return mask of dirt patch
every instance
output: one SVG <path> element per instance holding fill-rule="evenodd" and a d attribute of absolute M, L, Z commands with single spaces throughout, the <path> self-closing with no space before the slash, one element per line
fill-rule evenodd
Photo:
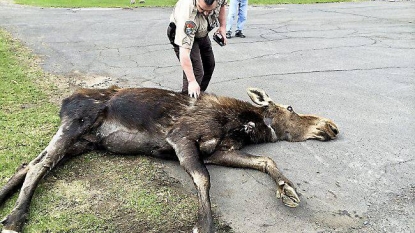
<path fill-rule="evenodd" d="M 82 74 L 76 71 L 65 76 L 59 75 L 45 74 L 44 78 L 48 82 L 43 82 L 39 85 L 46 85 L 46 83 L 52 83 L 55 87 L 53 92 L 49 93 L 51 98 L 51 102 L 58 104 L 60 104 L 62 100 L 70 95 L 76 90 L 80 88 L 107 88 L 113 85 L 119 85 L 121 84 L 111 78 L 111 77 L 99 75 L 88 75 Z"/>
<path fill-rule="evenodd" d="M 76 88 L 78 87 L 89 88 L 106 88 L 112 85 L 114 85 L 118 84 L 118 81 L 113 80 L 111 77 L 99 75 L 84 75 L 77 71 L 73 72 L 67 76 L 68 82 L 69 85 Z"/>

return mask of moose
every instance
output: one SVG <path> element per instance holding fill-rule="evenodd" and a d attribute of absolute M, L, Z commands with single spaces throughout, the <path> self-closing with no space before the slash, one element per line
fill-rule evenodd
<path fill-rule="evenodd" d="M 173 91 L 154 88 L 121 88 L 113 86 L 105 89 L 80 89 L 62 101 L 60 113 L 61 125 L 49 144 L 38 156 L 29 163 L 21 166 L 0 191 L 0 205 L 20 188 L 20 192 L 14 208 L 9 215 L 2 220 L 3 228 L 2 233 L 10 233 L 21 232 L 28 213 L 30 202 L 36 188 L 41 179 L 64 158 L 82 154 L 94 150 L 104 150 L 119 154 L 141 154 L 166 159 L 176 159 L 192 179 L 197 192 L 198 202 L 197 221 L 192 232 L 214 232 L 209 192 L 210 186 L 210 179 L 206 164 L 212 164 L 231 167 L 255 169 L 269 174 L 276 184 L 276 195 L 287 207 L 297 207 L 300 202 L 293 183 L 283 175 L 271 158 L 253 155 L 240 151 L 247 144 L 276 142 L 280 140 L 295 142 L 313 139 L 324 141 L 335 139 L 339 131 L 336 125 L 329 119 L 311 115 L 304 115 L 296 113 L 291 106 L 281 105 L 273 102 L 266 92 L 257 88 L 248 88 L 247 92 L 250 98 L 255 104 L 233 98 L 204 93 L 197 99 Z"/>

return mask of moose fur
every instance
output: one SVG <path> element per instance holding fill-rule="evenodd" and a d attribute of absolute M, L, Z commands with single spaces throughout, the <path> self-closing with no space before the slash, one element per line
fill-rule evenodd
<path fill-rule="evenodd" d="M 21 166 L 0 191 L 0 205 L 19 188 L 21 189 L 16 205 L 9 215 L 2 221 L 4 233 L 21 232 L 27 216 L 31 199 L 40 180 L 49 171 L 63 158 L 78 155 L 93 150 L 99 149 L 121 154 L 142 154 L 163 158 L 177 159 L 193 180 L 198 196 L 198 219 L 193 232 L 214 232 L 209 194 L 210 180 L 206 164 L 255 169 L 269 174 L 276 183 L 277 196 L 287 206 L 296 207 L 300 201 L 292 182 L 282 174 L 273 160 L 267 157 L 257 156 L 240 151 L 243 146 L 254 143 L 267 143 L 281 140 L 294 141 L 303 141 L 309 139 L 315 139 L 323 141 L 334 139 L 339 132 L 337 126 L 329 119 L 311 115 L 303 115 L 295 113 L 292 107 L 274 103 L 262 89 L 250 88 L 246 91 L 255 105 L 237 99 L 209 94 L 204 94 L 197 100 L 181 94 L 166 90 L 150 88 L 135 88 L 123 89 L 116 87 L 105 89 L 80 89 L 63 101 L 60 113 L 61 126 L 46 148 L 33 160 L 27 165 Z"/>

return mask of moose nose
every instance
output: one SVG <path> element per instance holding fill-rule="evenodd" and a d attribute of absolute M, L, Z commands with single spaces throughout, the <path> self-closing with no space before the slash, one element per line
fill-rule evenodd
<path fill-rule="evenodd" d="M 332 123 L 328 123 L 328 124 L 330 128 L 333 132 L 336 136 L 339 132 L 338 128 L 337 127 L 337 126 Z"/>

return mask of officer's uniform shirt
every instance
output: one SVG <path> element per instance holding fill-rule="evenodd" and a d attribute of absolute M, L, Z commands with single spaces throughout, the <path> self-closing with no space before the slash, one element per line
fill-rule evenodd
<path fill-rule="evenodd" d="M 170 17 L 170 22 L 174 22 L 176 25 L 176 32 L 174 42 L 178 46 L 190 49 L 192 48 L 195 38 L 201 38 L 207 36 L 209 31 L 208 32 L 209 25 L 211 29 L 218 25 L 218 20 L 220 9 L 222 6 L 226 5 L 227 0 L 215 0 L 219 2 L 216 7 L 212 12 L 207 18 L 202 14 L 204 13 L 199 13 L 196 4 L 196 0 L 178 0 L 172 13 Z"/>

